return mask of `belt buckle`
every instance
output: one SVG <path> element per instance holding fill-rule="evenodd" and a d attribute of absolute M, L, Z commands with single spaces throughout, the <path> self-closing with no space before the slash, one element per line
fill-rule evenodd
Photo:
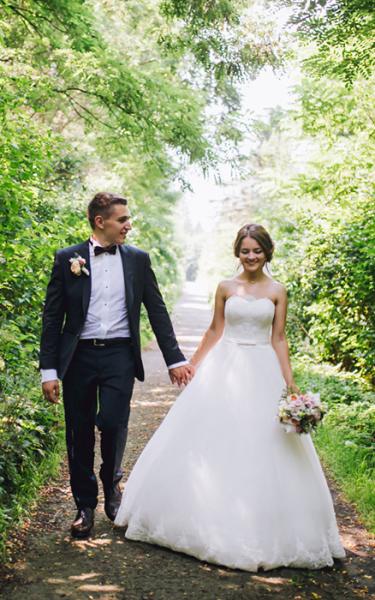
<path fill-rule="evenodd" d="M 97 347 L 105 347 L 105 343 L 98 343 L 96 338 L 95 340 L 94 338 L 93 343 L 93 345 Z"/>

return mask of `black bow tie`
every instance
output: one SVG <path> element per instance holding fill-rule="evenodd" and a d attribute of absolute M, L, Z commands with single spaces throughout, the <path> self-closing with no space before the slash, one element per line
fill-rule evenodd
<path fill-rule="evenodd" d="M 113 245 L 105 247 L 99 246 L 98 245 L 94 246 L 94 252 L 95 256 L 97 256 L 103 253 L 108 253 L 113 255 L 116 254 L 117 245 L 115 244 L 113 244 Z"/>

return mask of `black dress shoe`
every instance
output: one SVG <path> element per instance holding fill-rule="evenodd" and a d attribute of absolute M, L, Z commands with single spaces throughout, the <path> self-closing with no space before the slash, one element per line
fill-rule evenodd
<path fill-rule="evenodd" d="M 80 539 L 84 539 L 88 538 L 90 534 L 94 524 L 94 509 L 88 507 L 86 508 L 78 509 L 76 517 L 74 521 L 71 526 L 71 534 L 73 538 Z"/>
<path fill-rule="evenodd" d="M 122 493 L 119 485 L 118 484 L 109 490 L 105 490 L 105 502 L 104 506 L 105 512 L 108 518 L 112 521 L 114 521 L 121 503 Z"/>

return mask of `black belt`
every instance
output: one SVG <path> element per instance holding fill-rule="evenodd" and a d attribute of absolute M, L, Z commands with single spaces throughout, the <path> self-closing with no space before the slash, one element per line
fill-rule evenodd
<path fill-rule="evenodd" d="M 118 338 L 100 339 L 96 338 L 92 339 L 80 339 L 79 342 L 80 345 L 84 345 L 96 347 L 105 347 L 118 346 L 127 344 L 131 343 L 131 338 L 129 337 L 127 338 Z"/>

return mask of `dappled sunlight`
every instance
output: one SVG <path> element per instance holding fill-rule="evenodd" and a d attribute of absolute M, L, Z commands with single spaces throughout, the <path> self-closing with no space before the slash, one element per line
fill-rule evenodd
<path fill-rule="evenodd" d="M 77 548 L 82 551 L 90 549 L 94 549 L 99 548 L 105 546 L 110 546 L 114 541 L 110 538 L 105 539 L 101 538 L 97 538 L 93 537 L 85 540 L 74 540 L 70 538 L 66 538 L 72 546 Z"/>
<path fill-rule="evenodd" d="M 45 580 L 47 581 L 46 582 L 52 585 L 58 585 L 65 584 L 68 582 L 64 579 L 54 578 L 49 578 Z"/>
<path fill-rule="evenodd" d="M 254 575 L 251 575 L 251 580 L 257 583 L 261 583 L 269 585 L 289 585 L 294 582 L 290 579 L 280 577 Z"/>
<path fill-rule="evenodd" d="M 152 396 L 153 395 L 164 395 L 166 394 L 166 390 L 165 386 L 153 386 L 151 389 Z"/>
<path fill-rule="evenodd" d="M 170 407 L 174 403 L 176 396 L 176 391 L 174 387 L 168 387 L 153 387 L 151 391 L 152 393 L 145 398 L 141 395 L 133 398 L 131 402 L 131 407 Z"/>
<path fill-rule="evenodd" d="M 71 575 L 67 577 L 67 579 L 56 578 L 50 577 L 45 581 L 52 586 L 59 586 L 56 592 L 60 596 L 71 595 L 71 584 L 75 583 L 79 584 L 75 589 L 74 595 L 78 591 L 100 593 L 100 594 L 121 592 L 125 589 L 116 583 L 92 582 L 90 580 L 101 578 L 103 580 L 105 575 L 101 572 L 91 572 L 87 573 L 83 573 L 76 575 Z M 65 586 L 66 590 L 66 594 L 63 590 L 61 586 Z M 101 594 L 100 598 L 105 598 Z"/>
<path fill-rule="evenodd" d="M 198 343 L 201 339 L 202 336 L 200 335 L 178 335 L 178 341 L 182 343 L 191 342 Z"/>
<path fill-rule="evenodd" d="M 208 303 L 194 303 L 191 302 L 187 303 L 183 303 L 179 306 L 183 309 L 189 309 L 206 311 L 210 307 L 206 304 Z"/>
<path fill-rule="evenodd" d="M 368 546 L 363 547 L 363 536 L 359 528 L 350 533 L 345 531 L 341 532 L 341 538 L 344 548 L 352 554 L 362 558 L 366 558 L 370 552 L 375 550 L 375 540 L 368 540 Z"/>
<path fill-rule="evenodd" d="M 79 587 L 78 586 L 78 590 L 88 592 L 101 592 L 99 593 L 108 592 L 120 592 L 125 589 L 124 588 L 117 585 L 97 584 L 86 584 Z"/>
<path fill-rule="evenodd" d="M 78 581 L 85 581 L 85 580 L 94 578 L 98 577 L 102 575 L 102 573 L 99 573 L 95 572 L 93 573 L 84 573 L 80 575 L 75 575 L 69 576 L 70 581 L 71 580 Z"/>
<path fill-rule="evenodd" d="M 173 405 L 174 401 L 174 399 L 170 400 L 166 400 L 162 401 L 163 400 L 155 401 L 138 401 L 133 403 L 134 406 L 152 407 L 169 406 Z"/>

